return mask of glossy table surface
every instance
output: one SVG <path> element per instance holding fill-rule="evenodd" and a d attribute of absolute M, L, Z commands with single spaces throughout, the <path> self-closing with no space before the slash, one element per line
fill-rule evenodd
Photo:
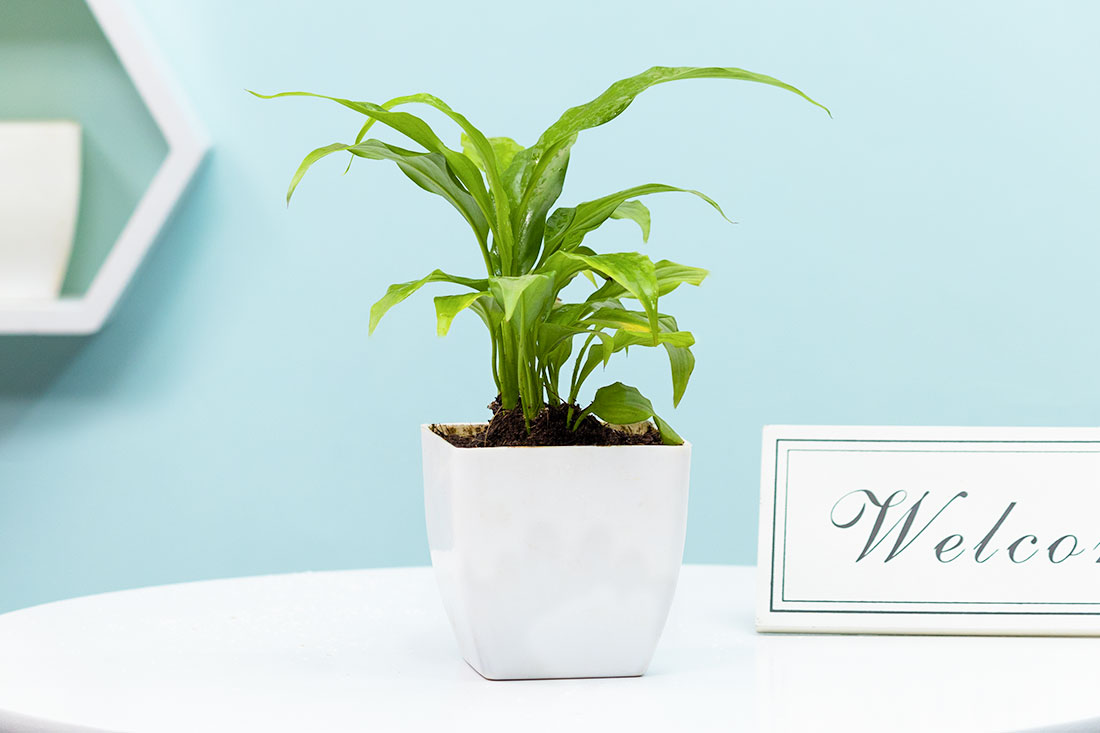
<path fill-rule="evenodd" d="M 1100 639 L 760 635 L 753 631 L 754 568 L 722 566 L 685 566 L 666 630 L 648 674 L 642 678 L 506 682 L 485 682 L 460 659 L 429 568 L 321 572 L 212 581 L 142 589 L 61 601 L 0 616 L 0 732 L 104 730 L 137 733 L 168 731 L 754 731 L 1009 731 L 1100 716 Z M 1072 724 L 1058 730 L 1100 730 L 1100 722 Z"/>

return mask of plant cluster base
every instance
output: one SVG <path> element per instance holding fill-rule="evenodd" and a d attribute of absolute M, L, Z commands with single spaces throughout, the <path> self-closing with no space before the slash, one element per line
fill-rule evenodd
<path fill-rule="evenodd" d="M 450 426 L 436 424 L 431 426 L 432 431 L 456 447 L 473 448 L 479 447 L 556 446 L 575 446 L 662 445 L 660 434 L 653 424 L 647 422 L 630 426 L 612 426 L 590 416 L 582 420 L 576 430 L 567 425 L 570 407 L 565 405 L 551 406 L 543 409 L 531 423 L 529 432 L 520 407 L 509 410 L 502 409 L 499 397 L 488 408 L 494 412 L 489 423 L 470 430 L 456 430 Z M 581 408 L 572 406 L 573 417 L 581 412 Z"/>

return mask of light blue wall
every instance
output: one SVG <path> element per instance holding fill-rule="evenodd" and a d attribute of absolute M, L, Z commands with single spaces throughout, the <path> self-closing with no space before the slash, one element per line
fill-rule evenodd
<path fill-rule="evenodd" d="M 590 98 L 610 81 L 656 63 L 741 65 L 795 82 L 833 107 L 835 120 L 778 90 L 704 81 L 654 89 L 608 127 L 586 133 L 575 150 L 566 203 L 649 180 L 699 187 L 724 203 L 740 223 L 730 227 L 693 199 L 656 199 L 649 252 L 713 270 L 705 287 L 678 292 L 666 302 L 699 337 L 697 376 L 673 422 L 696 446 L 687 561 L 750 563 L 754 556 L 760 429 L 764 423 L 1008 424 L 1089 425 L 1100 416 L 1100 344 L 1093 328 L 1100 309 L 1100 177 L 1098 4 L 1091 2 L 710 2 L 676 6 L 667 2 L 435 5 L 326 0 L 304 3 L 139 0 L 135 6 L 203 117 L 218 147 L 105 332 L 90 339 L 0 339 L 0 608 L 127 586 L 248 573 L 426 562 L 416 426 L 423 421 L 477 418 L 492 395 L 480 325 L 462 318 L 449 339 L 436 340 L 429 298 L 397 308 L 368 342 L 368 307 L 389 282 L 415 277 L 434 267 L 474 272 L 479 260 L 454 214 L 379 164 L 361 164 L 344 178 L 335 159 L 309 176 L 289 211 L 280 202 L 288 176 L 308 148 L 352 136 L 358 121 L 338 108 L 307 100 L 257 101 L 242 91 L 303 88 L 376 100 L 413 91 L 432 90 L 493 133 L 528 142 L 566 106 Z M 615 373 L 668 400 L 664 362 L 641 352 Z M 604 248 L 639 247 L 632 227 L 619 222 L 599 234 Z"/>

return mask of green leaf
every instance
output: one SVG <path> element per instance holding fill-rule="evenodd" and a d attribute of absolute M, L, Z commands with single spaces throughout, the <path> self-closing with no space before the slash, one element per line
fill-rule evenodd
<path fill-rule="evenodd" d="M 685 392 L 695 365 L 695 359 L 688 345 L 675 345 L 671 343 L 663 343 L 669 358 L 673 389 L 673 403 L 674 407 L 678 406 Z"/>
<path fill-rule="evenodd" d="M 498 166 L 494 147 L 482 132 L 463 115 L 455 111 L 441 99 L 428 93 L 418 93 L 400 98 L 400 104 L 418 103 L 430 106 L 440 111 L 458 125 L 463 132 L 463 148 L 469 142 L 470 147 L 476 151 L 481 163 L 479 167 L 484 171 L 493 195 L 492 200 L 498 226 L 494 230 L 500 238 L 507 241 L 511 239 L 510 224 L 510 206 L 504 190 L 501 175 L 501 170 Z"/>
<path fill-rule="evenodd" d="M 561 194 L 569 162 L 570 150 L 575 138 L 568 138 L 547 151 L 532 170 L 531 179 L 514 209 L 513 229 L 516 240 L 514 260 L 517 272 L 527 272 L 535 265 L 542 247 L 548 211 Z"/>
<path fill-rule="evenodd" d="M 658 294 L 660 298 L 673 291 L 682 284 L 700 285 L 709 273 L 704 269 L 683 265 L 666 260 L 662 260 L 655 263 L 655 270 L 658 287 Z M 589 303 L 629 296 L 627 290 L 617 283 L 609 280 L 590 295 L 588 299 Z"/>
<path fill-rule="evenodd" d="M 558 347 L 562 341 L 571 339 L 579 335 L 591 335 L 599 338 L 604 345 L 613 347 L 614 339 L 611 335 L 602 331 L 575 326 L 567 326 L 547 321 L 539 325 L 539 336 L 540 348 L 548 352 Z"/>
<path fill-rule="evenodd" d="M 349 146 L 341 143 L 335 143 L 318 148 L 306 155 L 293 176 L 289 185 L 286 197 L 286 201 L 288 205 L 295 190 L 307 171 L 317 162 L 323 158 L 333 153 L 347 150 Z"/>
<path fill-rule="evenodd" d="M 407 282 L 390 285 L 384 296 L 371 307 L 369 329 L 369 333 L 373 333 L 379 322 L 388 310 L 407 298 L 426 284 L 433 282 L 447 282 L 464 286 L 477 291 L 484 291 L 488 289 L 488 281 L 484 279 L 473 279 L 450 275 L 437 269 L 421 279 Z"/>
<path fill-rule="evenodd" d="M 597 390 L 592 404 L 581 413 L 582 417 L 588 414 L 594 414 L 606 422 L 617 425 L 625 425 L 649 420 L 654 414 L 652 404 L 635 388 L 616 381 L 614 384 L 603 387 Z"/>
<path fill-rule="evenodd" d="M 295 91 L 266 95 L 250 92 L 263 100 L 296 96 L 326 99 L 378 121 L 423 146 L 427 151 L 442 155 L 458 179 L 470 193 L 488 220 L 495 236 L 501 237 L 499 215 L 485 187 L 481 172 L 473 162 L 464 155 L 447 147 L 425 121 L 407 112 L 395 112 L 377 104 L 306 92 Z M 428 103 L 427 98 L 436 99 L 430 95 L 410 95 L 404 99 Z M 438 109 L 446 108 L 444 112 L 456 120 L 461 117 L 444 105 Z M 496 206 L 507 206 L 502 192 Z M 508 225 L 508 217 L 504 217 L 503 224 Z M 470 134 L 476 140 L 478 136 Z"/>
<path fill-rule="evenodd" d="M 661 434 L 663 444 L 678 445 L 684 442 L 666 422 L 657 416 L 650 401 L 639 392 L 636 388 L 617 382 L 597 390 L 592 403 L 577 418 L 577 425 L 587 414 L 594 414 L 606 422 L 616 425 L 625 425 L 644 421 L 653 418 Z"/>
<path fill-rule="evenodd" d="M 721 215 L 729 221 L 719 205 L 712 199 L 701 192 L 663 184 L 650 183 L 628 188 L 591 201 L 581 203 L 574 207 L 558 209 L 549 217 L 547 224 L 546 241 L 544 258 L 560 249 L 568 251 L 573 250 L 581 243 L 586 235 L 600 226 L 608 219 L 613 217 L 620 207 L 635 197 L 660 193 L 677 192 L 695 195 L 709 204 Z M 645 216 L 646 223 L 643 227 L 643 233 L 648 236 L 648 210 Z"/>
<path fill-rule="evenodd" d="M 614 281 L 639 301 L 648 316 L 654 345 L 659 331 L 657 304 L 658 298 L 655 264 L 646 256 L 636 253 L 625 253 L 594 255 L 588 255 L 559 252 L 566 261 L 582 262 L 590 268 Z"/>
<path fill-rule="evenodd" d="M 514 324 L 517 329 L 525 332 L 530 330 L 540 318 L 548 312 L 554 300 L 554 276 L 546 274 L 529 274 L 521 276 L 489 278 L 489 290 L 503 310 L 503 318 L 505 322 Z"/>
<path fill-rule="evenodd" d="M 501 171 L 506 171 L 516 154 L 525 148 L 509 137 L 489 137 L 488 141 L 492 148 L 497 169 Z M 475 162 L 481 170 L 486 171 L 486 165 L 477 148 L 469 136 L 463 133 L 461 139 L 463 152 Z"/>
<path fill-rule="evenodd" d="M 380 105 L 383 109 L 390 110 L 403 104 L 411 103 L 417 101 L 418 94 L 412 95 L 405 95 L 393 98 L 385 102 Z M 360 129 L 355 139 L 356 144 L 360 143 L 366 136 L 367 133 L 377 120 L 369 116 Z"/>
<path fill-rule="evenodd" d="M 650 212 L 646 206 L 639 201 L 635 200 L 622 202 L 611 214 L 609 218 L 616 219 L 629 219 L 635 221 L 641 229 L 643 242 L 648 242 L 651 223 L 651 217 Z"/>
<path fill-rule="evenodd" d="M 437 318 L 437 335 L 441 337 L 447 334 L 452 322 L 458 313 L 474 304 L 478 299 L 488 295 L 486 291 L 446 296 L 437 296 L 434 300 Z"/>
<path fill-rule="evenodd" d="M 615 352 L 631 346 L 653 347 L 658 345 L 682 348 L 687 348 L 695 344 L 693 333 L 686 331 L 661 332 L 658 336 L 658 344 L 654 344 L 651 336 L 647 333 L 643 334 L 629 329 L 619 329 L 614 336 Z M 586 325 L 603 325 L 599 322 L 591 324 L 588 320 L 580 322 Z M 607 323 L 607 327 L 611 327 L 611 323 Z"/>
<path fill-rule="evenodd" d="M 616 82 L 590 102 L 569 109 L 541 135 L 535 147 L 545 149 L 556 142 L 581 131 L 602 125 L 614 119 L 626 109 L 638 94 L 655 85 L 680 80 L 710 78 L 756 82 L 780 88 L 794 93 L 831 114 L 827 108 L 812 99 L 798 89 L 773 77 L 737 68 L 727 67 L 652 67 L 644 72 Z"/>
<path fill-rule="evenodd" d="M 573 303 L 569 304 L 556 302 L 553 307 L 546 321 L 562 325 L 573 325 L 588 312 L 592 308 L 588 304 L 580 303 Z"/>
<path fill-rule="evenodd" d="M 505 175 L 506 185 L 524 188 L 530 180 L 529 171 L 539 163 L 542 156 L 562 140 L 575 136 L 581 131 L 602 125 L 614 119 L 626 109 L 638 94 L 657 84 L 696 78 L 711 78 L 754 82 L 777 87 L 794 93 L 830 113 L 828 109 L 818 103 L 793 86 L 769 76 L 733 67 L 653 67 L 637 75 L 617 81 L 601 94 L 589 102 L 569 109 L 541 135 L 538 141 L 513 160 L 512 167 Z"/>
<path fill-rule="evenodd" d="M 684 441 L 672 428 L 669 424 L 657 415 L 653 414 L 653 419 L 660 433 L 662 443 L 666 445 L 682 445 Z"/>
<path fill-rule="evenodd" d="M 621 329 L 644 335 L 651 336 L 651 329 L 647 314 L 623 309 L 600 308 L 580 321 L 581 323 Z"/>
<path fill-rule="evenodd" d="M 495 333 L 497 328 L 499 328 L 503 321 L 503 311 L 494 298 L 482 298 L 477 300 L 470 305 L 470 309 L 478 315 L 482 320 L 491 333 Z"/>
<path fill-rule="evenodd" d="M 480 241 L 486 240 L 489 229 L 489 223 L 469 192 L 457 182 L 446 161 L 445 157 L 436 153 L 422 153 L 403 149 L 377 140 L 371 139 L 346 148 L 349 152 L 358 157 L 379 160 L 389 160 L 395 162 L 403 173 L 419 187 L 446 199 L 468 222 Z"/>

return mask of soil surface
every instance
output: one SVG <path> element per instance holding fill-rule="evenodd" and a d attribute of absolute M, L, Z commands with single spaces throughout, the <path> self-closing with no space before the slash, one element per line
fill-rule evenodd
<path fill-rule="evenodd" d="M 467 448 L 517 446 L 571 446 L 662 445 L 659 432 L 650 422 L 621 429 L 607 424 L 591 416 L 585 418 L 575 431 L 565 425 L 569 407 L 561 405 L 544 408 L 531 423 L 531 431 L 527 432 L 521 408 L 506 410 L 502 409 L 499 397 L 488 406 L 494 415 L 486 426 L 478 426 L 474 432 L 457 432 L 443 425 L 432 425 L 431 429 L 454 446 Z M 573 415 L 579 414 L 582 408 L 573 406 Z"/>

